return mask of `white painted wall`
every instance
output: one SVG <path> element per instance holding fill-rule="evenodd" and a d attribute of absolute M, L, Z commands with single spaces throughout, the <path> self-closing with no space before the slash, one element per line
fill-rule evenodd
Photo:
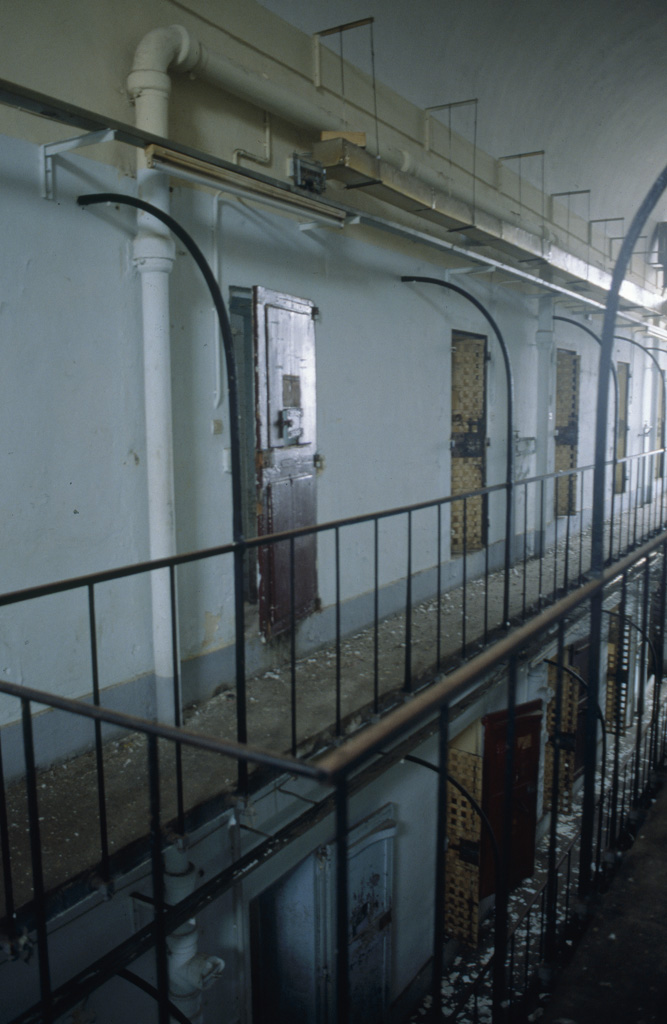
<path fill-rule="evenodd" d="M 1 108 L 2 268 L 7 285 L 0 313 L 4 362 L 2 415 L 5 444 L 0 454 L 4 531 L 3 592 L 129 563 L 148 557 L 139 282 L 130 254 L 135 221 L 129 209 L 77 209 L 76 195 L 104 189 L 134 192 L 133 154 L 119 145 L 97 147 L 94 160 L 72 154 L 57 158 L 54 202 L 40 198 L 38 141 L 63 137 L 72 131 Z M 327 467 L 318 478 L 318 521 L 436 498 L 449 492 L 449 361 L 452 329 L 491 334 L 485 321 L 465 299 L 431 286 L 401 284 L 401 274 L 445 275 L 445 259 L 428 250 L 359 228 L 301 230 L 296 220 L 243 202 L 187 187 L 174 187 L 172 209 L 220 271 L 222 289 L 257 284 L 311 299 L 322 311 L 317 325 L 318 443 Z M 175 6 L 165 0 L 109 5 L 27 1 L 9 5 L 0 50 L 6 77 L 125 121 L 134 117 L 124 84 L 136 43 L 149 28 L 177 18 L 209 47 L 240 56 L 255 70 L 266 65 L 282 82 L 306 86 L 311 57 L 308 39 L 255 4 L 225 4 L 224 31 L 215 28 L 220 8 L 206 0 Z M 232 534 L 226 398 L 214 409 L 216 328 L 210 297 L 190 257 L 179 250 L 171 280 L 172 349 L 177 537 L 180 552 L 228 542 Z M 77 697 L 90 691 L 89 616 L 84 592 L 1 613 L 0 670 L 5 678 Z M 455 278 L 486 304 L 503 329 L 515 370 L 515 429 L 520 437 L 536 437 L 538 450 L 518 465 L 521 475 L 531 475 L 551 450 L 535 385 L 538 299 L 483 275 Z M 146 675 L 152 668 L 147 581 L 141 578 L 98 588 L 101 683 L 105 686 Z M 257 150 L 262 120 L 251 106 L 181 77 L 173 85 L 172 119 L 174 137 L 230 158 L 236 146 Z M 223 648 L 232 638 L 231 563 L 221 558 L 216 565 L 187 567 L 179 575 L 181 643 L 185 660 Z M 498 345 L 490 337 L 488 373 L 488 483 L 501 482 L 505 471 L 506 382 Z M 369 526 L 343 533 L 342 598 L 364 594 L 373 586 Z M 391 583 L 405 572 L 405 524 L 388 522 L 382 526 L 381 584 Z M 559 324 L 554 343 L 581 352 L 582 395 L 595 384 L 598 352 L 580 332 Z M 435 560 L 434 513 L 414 516 L 414 569 L 428 568 Z M 284 177 L 286 154 L 309 143 L 302 132 L 276 122 L 272 173 Z M 383 103 L 394 103 L 398 135 L 418 137 L 417 110 L 383 87 Z M 335 596 L 330 538 L 319 543 L 319 588 L 325 607 Z M 592 459 L 593 402 L 585 399 L 580 412 L 580 462 Z M 503 536 L 503 499 L 491 499 L 491 541 Z M 632 408 L 631 435 L 635 439 L 647 414 L 640 401 Z M 348 86 L 366 101 L 368 80 L 352 71 Z M 0 703 L 0 722 L 17 719 L 16 702 Z M 223 419 L 223 434 L 211 433 L 212 419 Z"/>
<path fill-rule="evenodd" d="M 148 557 L 142 378 L 138 276 L 130 260 L 134 221 L 127 209 L 77 208 L 77 194 L 107 189 L 133 192 L 134 180 L 79 155 L 58 159 L 55 202 L 39 197 L 37 146 L 5 138 L 2 144 L 2 169 L 12 202 L 2 205 L 4 270 L 10 285 L 1 313 L 7 362 L 3 408 L 5 449 L 1 452 L 7 548 L 3 589 L 8 590 L 126 564 Z M 327 465 L 318 478 L 319 522 L 440 497 L 449 490 L 449 372 L 452 329 L 488 334 L 488 483 L 503 482 L 505 470 L 506 380 L 499 347 L 485 321 L 466 299 L 434 286 L 400 283 L 401 274 L 444 276 L 445 271 L 401 244 L 382 249 L 377 239 L 351 229 L 302 231 L 295 220 L 230 198 L 215 202 L 210 192 L 176 187 L 171 209 L 220 269 L 222 290 L 258 284 L 313 300 L 321 312 L 316 327 L 318 392 L 318 445 Z M 172 350 L 177 538 L 181 553 L 231 541 L 231 476 L 226 472 L 228 439 L 227 400 L 214 409 L 216 325 L 209 293 L 191 258 L 179 249 L 172 277 Z M 90 691 L 87 601 L 82 593 L 3 613 L 3 677 L 74 697 Z M 536 299 L 482 277 L 455 278 L 486 304 L 504 332 L 515 374 L 515 429 L 521 437 L 537 436 Z M 146 581 L 141 578 L 103 586 L 98 594 L 102 685 L 130 679 L 151 670 Z M 180 570 L 181 653 L 188 659 L 231 642 L 231 560 L 211 566 L 200 564 Z M 373 584 L 369 526 L 343 532 L 342 597 L 366 593 Z M 590 394 L 596 378 L 598 352 L 594 343 L 574 327 L 558 324 L 554 343 L 581 352 L 582 396 Z M 401 577 L 405 569 L 405 521 L 383 525 L 382 584 Z M 432 567 L 435 557 L 435 514 L 415 516 L 414 568 Z M 331 541 L 321 538 L 318 586 L 325 606 L 335 599 Z M 593 403 L 581 399 L 580 463 L 592 461 Z M 491 541 L 501 538 L 504 526 L 502 495 L 491 501 Z M 646 416 L 641 401 L 633 406 L 631 446 Z M 524 476 L 536 472 L 534 456 L 520 464 Z M 17 708 L 4 703 L 4 721 L 16 718 Z M 223 434 L 212 434 L 212 419 L 223 418 Z M 551 445 L 551 437 L 539 436 L 538 445 Z M 643 398 L 642 382 L 631 393 Z"/>

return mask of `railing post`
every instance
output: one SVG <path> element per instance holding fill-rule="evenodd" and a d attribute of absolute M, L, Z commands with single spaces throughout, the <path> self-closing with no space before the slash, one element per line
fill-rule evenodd
<path fill-rule="evenodd" d="M 244 597 L 245 575 L 245 559 L 246 545 L 241 539 L 234 547 L 235 640 L 235 661 L 237 717 L 237 742 L 244 744 L 248 742 L 247 725 L 246 661 L 245 656 L 245 610 Z M 248 765 L 244 760 L 238 760 L 238 784 L 240 793 L 245 797 L 248 789 Z"/>
<path fill-rule="evenodd" d="M 618 805 L 621 733 L 623 724 L 621 719 L 622 703 L 620 698 L 623 679 L 623 654 L 626 629 L 627 589 L 627 579 L 624 573 L 622 584 L 620 611 L 618 618 L 618 646 L 616 654 L 615 685 L 615 698 L 614 718 L 615 730 L 611 803 L 610 830 L 610 846 L 616 842 L 618 829 Z"/>
<path fill-rule="evenodd" d="M 657 725 L 661 704 L 660 698 L 664 665 L 665 619 L 667 612 L 667 542 L 662 544 L 662 552 L 658 606 L 656 640 L 654 644 L 655 654 L 653 704 L 653 718 L 656 724 L 653 731 L 653 746 L 652 759 L 653 767 L 657 769 L 662 759 L 662 752 L 659 748 L 659 730 Z"/>
<path fill-rule="evenodd" d="M 337 1024 L 349 1024 L 350 1016 L 348 921 L 348 790 L 347 778 L 343 776 L 336 781 L 335 799 L 336 809 L 336 877 L 337 883 L 336 906 L 336 952 Z"/>
<path fill-rule="evenodd" d="M 404 684 L 403 688 L 405 693 L 410 693 L 412 689 L 412 512 L 408 510 L 407 539 L 407 568 L 406 591 L 405 632 Z"/>
<path fill-rule="evenodd" d="M 645 702 L 646 670 L 646 652 L 648 629 L 648 613 L 650 586 L 650 562 L 647 558 L 645 564 L 643 578 L 642 609 L 642 629 L 639 678 L 639 689 L 637 707 L 637 728 L 635 742 L 635 769 L 633 783 L 633 806 L 639 804 L 640 786 L 641 745 Z"/>
<path fill-rule="evenodd" d="M 548 739 L 553 745 L 550 822 L 548 860 L 547 897 L 546 912 L 547 920 L 545 950 L 545 958 L 550 964 L 555 959 L 556 949 L 557 880 L 556 850 L 560 787 L 560 742 L 562 711 L 564 632 L 564 624 L 561 619 L 558 626 L 557 669 L 554 724 L 554 735 Z"/>
<path fill-rule="evenodd" d="M 467 630 L 466 626 L 467 618 L 467 498 L 463 497 L 463 542 L 462 565 L 462 607 L 461 630 L 461 657 L 466 658 L 467 636 Z"/>
<path fill-rule="evenodd" d="M 36 770 L 30 701 L 21 699 L 24 753 L 26 770 L 26 785 L 29 825 L 34 902 L 34 915 L 37 934 L 38 960 L 40 991 L 42 1015 L 42 1024 L 51 1024 L 53 1017 L 46 913 L 40 823 L 37 795 L 37 774 Z"/>
<path fill-rule="evenodd" d="M 172 647 L 172 663 L 174 702 L 174 725 L 179 728 L 182 724 L 180 688 L 180 668 L 176 590 L 175 567 L 172 563 L 169 568 L 171 619 Z M 175 743 L 175 766 L 178 828 L 181 835 L 185 834 L 185 821 L 183 787 L 182 758 L 182 749 L 180 743 Z"/>
<path fill-rule="evenodd" d="M 109 886 L 110 880 L 108 834 L 103 750 L 101 723 L 96 720 L 94 724 L 96 771 L 100 836 L 101 864 L 102 879 L 105 886 Z M 93 693 L 93 701 L 96 706 L 100 705 L 99 677 L 94 585 L 89 583 L 88 589 L 89 623 Z M 180 706 L 175 702 L 175 708 Z"/>
<path fill-rule="evenodd" d="M 9 933 L 8 937 L 11 943 L 15 938 L 15 909 L 11 863 L 9 829 L 2 749 L 2 731 L 0 728 L 0 849 L 2 856 L 2 874 L 4 890 L 5 916 Z"/>
<path fill-rule="evenodd" d="M 338 738 L 342 733 L 341 685 L 341 596 L 340 573 L 340 534 L 339 527 L 335 526 L 335 649 L 336 653 L 335 664 L 335 734 Z"/>
<path fill-rule="evenodd" d="M 297 704 L 296 681 L 296 591 L 295 568 L 295 541 L 293 535 L 289 539 L 290 594 L 290 711 L 291 733 L 291 754 L 296 757 L 297 743 Z"/>
<path fill-rule="evenodd" d="M 373 520 L 374 531 L 373 535 L 374 549 L 374 584 L 373 607 L 374 622 L 373 633 L 373 682 L 374 704 L 374 713 L 378 715 L 379 707 L 379 535 L 378 520 L 376 516 Z"/>
<path fill-rule="evenodd" d="M 591 866 L 593 857 L 595 802 L 595 780 L 597 761 L 597 707 L 599 698 L 600 657 L 603 591 L 597 591 L 591 599 L 590 614 L 590 640 L 588 670 L 588 698 L 585 717 L 584 780 L 583 790 L 579 878 L 579 892 L 582 899 L 587 899 L 590 894 L 592 886 Z M 597 556 L 601 560 L 602 550 L 601 545 Z"/>
<path fill-rule="evenodd" d="M 445 935 L 446 856 L 448 800 L 447 784 L 448 768 L 449 724 L 449 708 L 446 704 L 440 710 L 438 740 L 438 773 L 435 867 L 434 895 L 433 950 L 431 990 L 432 1003 L 431 1014 L 434 1021 L 442 1019 L 441 1005 L 442 1001 L 441 989 Z"/>
<path fill-rule="evenodd" d="M 157 991 L 158 997 L 158 1016 L 159 1024 L 169 1024 L 170 1019 L 169 1006 L 169 991 L 166 936 L 164 924 L 165 894 L 160 819 L 160 802 L 159 765 L 157 739 L 155 735 L 147 735 L 150 821 L 151 861 L 152 872 Z"/>
<path fill-rule="evenodd" d="M 509 1019 L 507 964 L 508 932 L 508 905 L 509 889 L 508 882 L 511 859 L 515 750 L 516 736 L 516 708 L 517 656 L 513 655 L 509 658 L 508 675 L 507 724 L 504 783 L 503 820 L 501 855 L 501 869 L 496 884 L 493 971 L 493 999 L 492 1016 L 493 1024 L 505 1024 Z"/>

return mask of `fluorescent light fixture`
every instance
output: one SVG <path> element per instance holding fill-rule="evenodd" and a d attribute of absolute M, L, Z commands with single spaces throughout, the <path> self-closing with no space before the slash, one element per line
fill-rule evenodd
<path fill-rule="evenodd" d="M 164 170 L 174 177 L 195 182 L 234 195 L 255 200 L 269 206 L 302 215 L 310 220 L 332 227 L 343 227 L 347 218 L 345 211 L 329 206 L 306 195 L 301 195 L 272 184 L 184 154 L 151 144 L 145 150 L 147 166 L 154 169 Z"/>

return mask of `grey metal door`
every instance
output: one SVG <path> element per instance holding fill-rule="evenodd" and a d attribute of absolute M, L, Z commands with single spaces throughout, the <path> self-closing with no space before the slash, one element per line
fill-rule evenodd
<path fill-rule="evenodd" d="M 314 525 L 316 521 L 316 481 L 314 459 L 316 451 L 316 399 L 314 305 L 309 301 L 255 287 L 253 291 L 254 308 L 257 447 L 256 465 L 258 492 L 258 536 Z M 293 618 L 297 621 L 314 611 L 317 595 L 316 558 L 316 537 L 312 534 L 295 539 L 292 552 L 289 540 L 269 545 L 259 550 L 259 589 L 260 623 L 265 634 L 276 635 L 288 629 Z M 294 575 L 294 588 L 292 592 L 292 571 Z"/>
<path fill-rule="evenodd" d="M 335 967 L 336 874 L 334 846 L 321 847 L 259 895 L 250 904 L 253 1024 L 332 1024 L 336 1020 Z M 351 1024 L 381 1024 L 389 1004 L 391 967 L 393 871 L 393 842 L 396 831 L 391 805 L 386 805 L 350 831 L 348 845 L 348 941 Z"/>

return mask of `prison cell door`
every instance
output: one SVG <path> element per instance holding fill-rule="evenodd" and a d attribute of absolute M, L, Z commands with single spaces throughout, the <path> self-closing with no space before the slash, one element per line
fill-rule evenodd
<path fill-rule="evenodd" d="M 555 471 L 559 472 L 576 468 L 578 459 L 579 382 L 580 359 L 577 353 L 558 348 L 557 356 L 555 444 Z M 554 489 L 555 516 L 561 516 L 576 513 L 576 497 L 577 491 L 575 474 L 565 477 L 556 478 Z"/>
<path fill-rule="evenodd" d="M 537 792 L 540 754 L 541 701 L 535 701 L 517 706 L 514 751 L 514 775 L 512 797 L 512 829 L 508 884 L 510 890 L 523 879 L 532 875 L 534 867 L 537 814 Z M 505 764 L 507 753 L 507 711 L 486 715 L 482 720 L 484 731 L 483 794 L 482 807 L 490 822 L 498 847 L 502 850 L 505 777 Z M 482 831 L 480 878 L 480 899 L 496 891 L 494 864 L 491 845 L 486 829 Z"/>
<path fill-rule="evenodd" d="M 338 1019 L 334 984 L 336 972 L 336 853 L 334 845 L 321 847 L 251 901 L 249 907 L 253 1024 L 331 1024 Z M 350 831 L 348 839 L 348 954 L 350 997 L 350 1024 L 379 1024 L 385 1020 L 389 1001 L 392 957 L 393 845 L 397 827 L 391 805 L 385 805 Z"/>
<path fill-rule="evenodd" d="M 255 356 L 255 387 L 257 443 L 258 536 L 314 525 L 316 521 L 316 484 L 314 459 L 316 448 L 316 409 L 314 307 L 311 302 L 256 287 L 253 291 Z M 258 553 L 260 626 L 267 635 L 275 635 L 289 629 L 292 617 L 291 543 L 287 540 L 260 548 Z M 316 566 L 316 540 L 314 534 L 294 539 L 294 620 L 298 621 L 314 611 L 317 591 Z"/>
<path fill-rule="evenodd" d="M 486 434 L 486 337 L 452 331 L 451 403 L 451 496 L 481 489 L 485 484 Z M 482 496 L 462 501 L 453 501 L 451 517 L 451 553 L 456 554 L 482 549 L 486 540 L 486 501 Z"/>
<path fill-rule="evenodd" d="M 618 393 L 618 409 L 616 455 L 616 459 L 624 459 L 627 453 L 628 415 L 629 380 L 630 363 L 618 362 L 617 367 Z M 627 477 L 627 463 L 624 462 L 616 466 L 615 493 L 620 494 L 625 492 Z"/>
<path fill-rule="evenodd" d="M 325 851 L 317 851 L 257 897 L 249 905 L 253 1014 L 253 1024 L 288 1024 L 300 1020 L 307 1024 L 323 1024 L 327 1019 L 327 978 L 331 970 L 327 954 L 326 895 L 322 888 L 327 884 L 328 871 Z"/>

